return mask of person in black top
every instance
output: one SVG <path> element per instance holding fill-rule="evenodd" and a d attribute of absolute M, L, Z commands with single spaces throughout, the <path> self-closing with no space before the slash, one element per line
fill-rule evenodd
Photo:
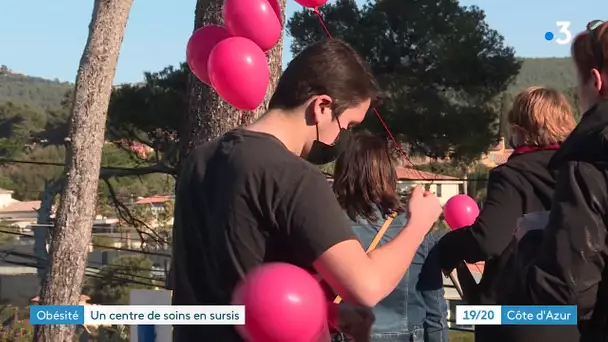
<path fill-rule="evenodd" d="M 608 206 L 608 22 L 594 21 L 587 26 L 587 31 L 577 36 L 572 44 L 572 54 L 578 73 L 578 83 L 579 105 L 584 113 L 579 123 L 550 161 L 549 167 L 559 171 L 553 202 L 541 245 L 534 259 L 516 277 L 522 281 L 519 293 L 528 298 L 530 304 L 543 305 L 577 305 L 581 342 L 608 342 L 608 236 L 607 232 Z"/>
<path fill-rule="evenodd" d="M 498 166 L 491 171 L 488 182 L 487 197 L 480 214 L 473 225 L 447 233 L 438 243 L 438 251 L 443 269 L 452 270 L 463 260 L 470 263 L 485 261 L 484 273 L 478 286 L 473 286 L 473 291 L 467 290 L 463 281 L 463 288 L 469 304 L 493 305 L 516 304 L 502 302 L 496 298 L 501 296 L 500 287 L 505 285 L 498 277 L 511 271 L 505 267 L 511 254 L 505 251 L 512 240 L 518 219 L 526 213 L 550 210 L 557 174 L 548 169 L 548 164 L 559 146 L 560 142 L 564 140 L 574 127 L 575 123 L 570 105 L 564 95 L 555 90 L 541 87 L 531 87 L 517 95 L 508 116 L 508 123 L 511 135 L 511 141 L 514 151 L 506 163 Z M 532 341 L 572 341 L 578 339 L 578 333 L 576 327 L 486 326 L 476 326 L 475 331 L 476 341 L 509 342 Z M 467 268 L 459 268 L 459 275 Z"/>
<path fill-rule="evenodd" d="M 332 39 L 319 42 L 308 47 L 295 57 L 283 74 L 270 101 L 267 113 L 250 126 L 232 131 L 194 151 L 183 163 L 177 188 L 172 263 L 173 305 L 229 305 L 235 285 L 252 269 L 266 262 L 287 262 L 317 273 L 346 301 L 370 307 L 389 294 L 396 286 L 406 271 L 418 246 L 442 211 L 437 197 L 419 188 L 413 191 L 408 208 L 411 214 L 407 227 L 391 241 L 367 255 L 354 234 L 323 173 L 314 165 L 330 162 L 347 146 L 350 127 L 362 121 L 372 102 L 380 93 L 377 83 L 366 65 L 351 47 L 339 40 Z M 174 326 L 174 342 L 219 341 L 224 342 L 243 341 L 233 326 L 201 326 Z"/>

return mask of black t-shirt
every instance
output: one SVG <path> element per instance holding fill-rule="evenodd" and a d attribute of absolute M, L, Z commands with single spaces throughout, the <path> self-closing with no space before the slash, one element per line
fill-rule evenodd
<path fill-rule="evenodd" d="M 220 138 L 197 149 L 183 165 L 177 185 L 172 269 L 173 285 L 173 305 L 229 305 L 235 285 L 249 270 L 265 262 L 287 262 L 312 271 L 312 262 L 329 248 L 340 242 L 356 238 L 324 175 L 314 166 L 292 153 L 274 136 L 239 129 L 227 133 Z M 174 341 L 182 342 L 205 341 L 243 341 L 232 326 L 201 326 L 174 326 Z"/>

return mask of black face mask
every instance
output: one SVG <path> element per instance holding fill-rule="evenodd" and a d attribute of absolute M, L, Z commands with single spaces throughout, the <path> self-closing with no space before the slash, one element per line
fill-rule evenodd
<path fill-rule="evenodd" d="M 335 142 L 331 145 L 326 144 L 318 140 L 314 140 L 306 160 L 315 165 L 323 165 L 335 161 L 342 152 L 346 150 L 348 144 L 351 137 L 351 131 L 342 128 L 339 133 L 337 138 Z"/>

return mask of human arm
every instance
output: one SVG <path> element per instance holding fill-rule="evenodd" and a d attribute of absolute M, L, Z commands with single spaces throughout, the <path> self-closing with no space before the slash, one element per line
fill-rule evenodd
<path fill-rule="evenodd" d="M 434 195 L 424 192 L 421 188 L 417 188 L 413 194 L 410 203 L 410 208 L 415 208 L 406 227 L 395 238 L 367 254 L 363 254 L 350 243 L 337 244 L 325 252 L 315 261 L 314 266 L 337 292 L 346 300 L 372 307 L 393 291 L 405 274 L 410 265 L 418 247 L 437 218 L 441 210 L 437 199 Z"/>
<path fill-rule="evenodd" d="M 447 332 L 448 328 L 447 317 L 448 308 L 443 285 L 443 276 L 440 267 L 437 247 L 437 243 L 440 236 L 435 233 L 431 233 L 426 236 L 423 244 L 419 249 L 428 253 L 424 260 L 416 282 L 416 291 L 420 291 L 426 310 L 426 315 L 424 323 L 425 333 L 425 340 L 436 342 L 447 341 Z"/>
<path fill-rule="evenodd" d="M 309 259 L 325 281 L 345 300 L 371 307 L 389 294 L 397 285 L 407 270 L 417 248 L 432 225 L 439 215 L 441 210 L 437 198 L 417 187 L 412 196 L 410 207 L 413 213 L 405 229 L 389 242 L 367 254 L 353 232 L 350 224 L 347 220 L 333 193 L 327 183 L 320 183 L 313 178 L 309 180 L 303 179 L 299 181 L 294 190 L 289 196 L 291 203 L 283 216 L 289 227 L 289 233 L 295 242 L 308 246 Z"/>
<path fill-rule="evenodd" d="M 521 195 L 517 192 L 505 177 L 503 168 L 499 167 L 491 172 L 488 182 L 487 197 L 480 214 L 474 223 L 470 226 L 455 230 L 448 233 L 440 240 L 438 246 L 442 270 L 453 270 L 462 260 L 472 263 L 486 260 L 491 257 L 500 255 L 511 241 L 518 217 L 523 216 Z"/>
<path fill-rule="evenodd" d="M 606 245 L 607 232 L 604 219 L 606 214 L 607 196 L 606 176 L 592 165 L 579 162 L 570 162 L 559 174 L 548 224 L 544 232 L 544 237 L 536 258 L 526 267 L 524 277 L 525 293 L 534 304 L 553 305 L 577 305 L 580 317 L 585 318 L 592 312 L 597 296 L 598 285 L 605 267 Z"/>

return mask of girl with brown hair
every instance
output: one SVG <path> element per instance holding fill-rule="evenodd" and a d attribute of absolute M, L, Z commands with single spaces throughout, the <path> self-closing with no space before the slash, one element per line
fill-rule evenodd
<path fill-rule="evenodd" d="M 347 150 L 337 159 L 335 166 L 333 188 L 340 204 L 353 222 L 354 229 L 364 248 L 368 247 L 388 218 L 392 220 L 381 239 L 380 244 L 386 243 L 395 237 L 405 226 L 407 211 L 397 191 L 397 174 L 386 140 L 372 135 L 366 132 L 359 132 L 352 137 Z M 448 335 L 447 314 L 447 304 L 444 298 L 441 270 L 437 259 L 432 257 L 430 251 L 437 241 L 437 236 L 430 232 L 418 248 L 407 272 L 393 292 L 373 308 L 375 319 L 371 332 L 371 341 L 408 341 L 447 342 Z"/>

